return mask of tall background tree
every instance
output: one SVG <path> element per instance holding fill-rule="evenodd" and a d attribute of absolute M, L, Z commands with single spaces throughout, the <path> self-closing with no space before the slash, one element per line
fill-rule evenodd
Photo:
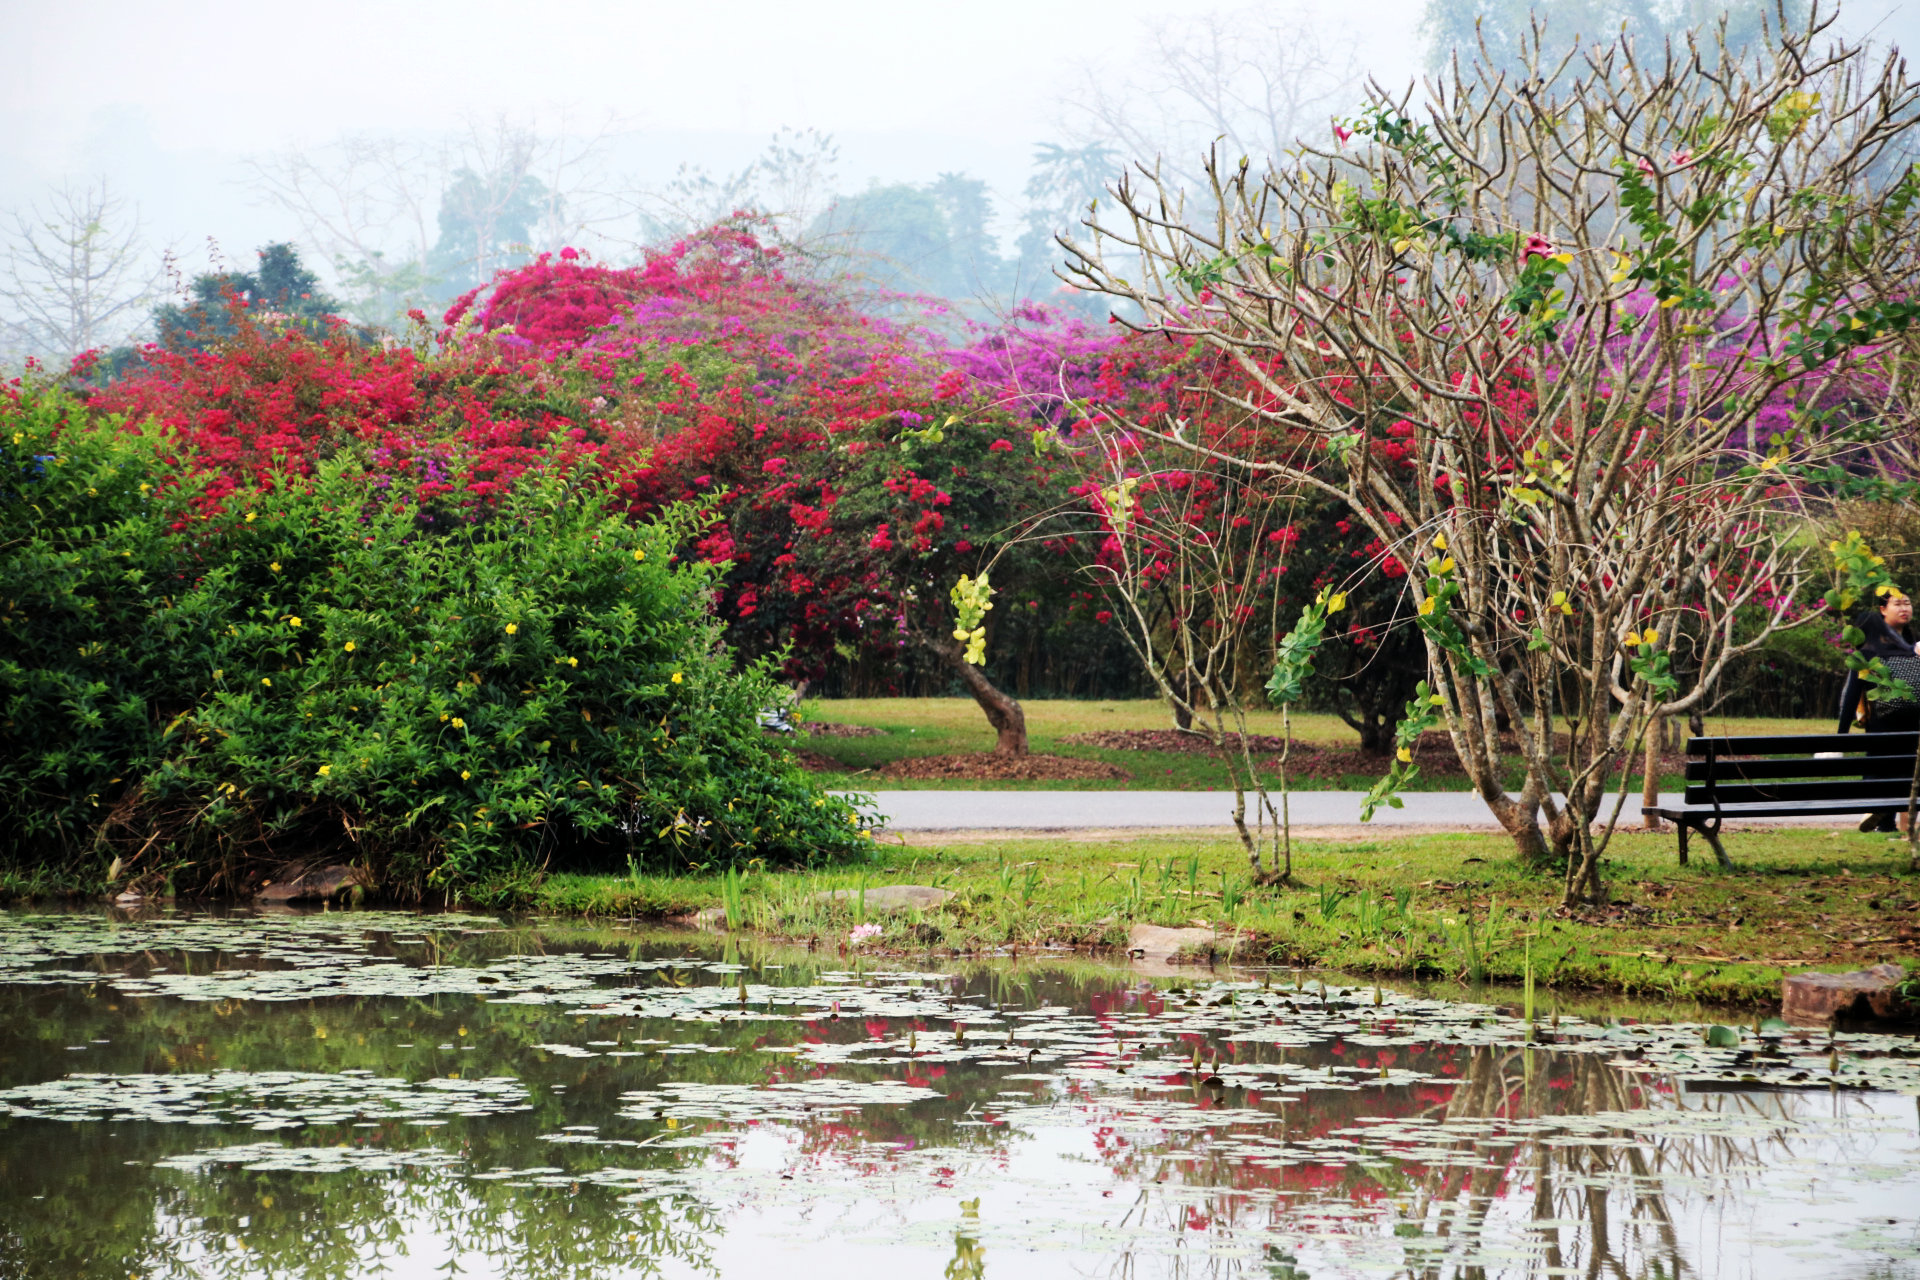
<path fill-rule="evenodd" d="M 1422 22 L 1429 68 L 1439 71 L 1454 55 L 1470 61 L 1484 57 L 1493 67 L 1510 72 L 1531 71 L 1524 46 L 1537 21 L 1545 25 L 1549 39 L 1564 46 L 1578 39 L 1609 39 L 1624 34 L 1642 43 L 1649 55 L 1653 46 L 1670 38 L 1684 43 L 1689 33 L 1708 32 L 1724 21 L 1726 48 L 1736 56 L 1764 37 L 1770 24 L 1774 32 L 1803 26 L 1809 12 L 1809 0 L 1555 0 L 1549 5 L 1530 0 L 1429 0 Z"/>
<path fill-rule="evenodd" d="M 125 341 L 140 327 L 163 279 L 163 259 L 144 242 L 137 210 L 113 195 L 107 180 L 103 179 L 81 185 L 65 184 L 30 206 L 12 211 L 6 218 L 4 267 L 0 267 L 0 353 L 66 364 L 81 353 Z"/>

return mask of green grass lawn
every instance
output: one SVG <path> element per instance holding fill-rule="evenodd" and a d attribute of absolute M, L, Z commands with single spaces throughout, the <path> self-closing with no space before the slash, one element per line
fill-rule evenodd
<path fill-rule="evenodd" d="M 799 745 L 844 764 L 845 772 L 826 775 L 824 781 L 837 788 L 1067 790 L 1141 789 L 1206 790 L 1227 785 L 1222 765 L 1204 755 L 1174 752 L 1109 750 L 1060 742 L 1065 736 L 1099 730 L 1169 729 L 1172 725 L 1162 704 L 1153 700 L 1100 701 L 1030 700 L 1023 703 L 1032 751 L 1106 761 L 1130 772 L 1131 781 L 1026 781 L 873 779 L 862 772 L 908 757 L 991 751 L 995 738 L 977 704 L 967 698 L 874 698 L 807 701 L 802 711 L 807 720 L 872 726 L 884 730 L 883 736 L 851 739 L 803 736 Z M 1779 719 L 1708 717 L 1710 734 L 1776 734 L 1832 731 L 1826 722 Z M 1293 717 L 1294 734 L 1300 742 L 1357 747 L 1359 735 L 1332 714 L 1298 714 Z M 1297 787 L 1365 791 L 1379 774 L 1355 773 L 1333 780 L 1295 781 Z M 1407 790 L 1467 790 L 1464 778 L 1431 776 L 1417 777 Z M 1248 714 L 1250 731 L 1278 735 L 1283 727 L 1278 711 L 1260 710 Z M 1663 778 L 1662 789 L 1677 790 L 1682 780 L 1676 775 Z"/>
<path fill-rule="evenodd" d="M 1920 878 L 1907 873 L 1905 843 L 1853 831 L 1737 831 L 1726 838 L 1738 868 L 1675 864 L 1673 836 L 1623 831 L 1609 853 L 1607 873 L 1614 904 L 1600 911 L 1561 914 L 1557 878 L 1519 867 L 1504 837 L 1472 834 L 1303 842 L 1296 846 L 1296 887 L 1254 888 L 1245 859 L 1232 839 L 1172 835 L 1114 841 L 1008 837 L 961 844 L 927 835 L 921 843 L 880 847 L 871 866 L 825 872 L 750 872 L 737 889 L 738 927 L 840 950 L 861 913 L 854 904 L 822 904 L 812 896 L 831 889 L 910 883 L 953 889 L 958 897 L 932 912 L 873 917 L 885 930 L 865 951 L 915 953 L 1057 946 L 1120 948 L 1135 921 L 1172 926 L 1203 924 L 1235 936 L 1234 959 L 1375 974 L 1519 980 L 1530 960 L 1539 983 L 1561 991 L 1598 990 L 1763 1005 L 1778 998 L 1782 975 L 1811 967 L 1848 969 L 1920 957 Z M 662 916 L 723 905 L 723 883 L 713 876 L 554 877 L 536 891 L 540 908 L 577 914 Z"/>

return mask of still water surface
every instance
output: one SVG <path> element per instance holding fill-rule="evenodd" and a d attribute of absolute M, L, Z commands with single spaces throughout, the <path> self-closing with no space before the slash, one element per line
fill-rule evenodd
<path fill-rule="evenodd" d="M 1518 1009 L 1251 970 L 1152 977 L 1079 959 L 927 965 L 559 923 L 394 914 L 127 917 L 0 912 L 0 1277 L 781 1277 L 1310 1277 L 1920 1278 L 1920 1048 L 1912 1037 L 1799 1035 L 1621 1019 L 1624 1008 L 1526 1025 Z"/>

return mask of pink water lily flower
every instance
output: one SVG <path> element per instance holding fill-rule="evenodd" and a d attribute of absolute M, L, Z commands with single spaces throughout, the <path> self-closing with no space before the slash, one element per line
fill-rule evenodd
<path fill-rule="evenodd" d="M 858 944 L 879 937 L 883 931 L 879 924 L 865 923 L 854 927 L 849 934 L 849 941 Z"/>

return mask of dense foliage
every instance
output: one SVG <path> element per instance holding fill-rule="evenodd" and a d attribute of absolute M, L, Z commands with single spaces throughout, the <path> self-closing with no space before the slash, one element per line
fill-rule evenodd
<path fill-rule="evenodd" d="M 461 500 L 395 485 L 359 445 L 311 463 L 305 480 L 209 494 L 213 483 L 176 465 L 177 438 L 135 431 L 53 393 L 24 388 L 5 399 L 0 674 L 0 846 L 10 858 L 119 858 L 132 870 L 217 880 L 244 874 L 252 860 L 349 846 L 414 887 L 495 878 L 535 864 L 623 866 L 844 858 L 865 847 L 854 810 L 817 792 L 758 728 L 754 714 L 779 696 L 767 665 L 736 666 L 707 610 L 714 568 L 674 557 L 681 517 L 638 526 L 611 508 L 598 486 L 542 466 L 504 484 L 456 468 L 444 482 Z"/>

